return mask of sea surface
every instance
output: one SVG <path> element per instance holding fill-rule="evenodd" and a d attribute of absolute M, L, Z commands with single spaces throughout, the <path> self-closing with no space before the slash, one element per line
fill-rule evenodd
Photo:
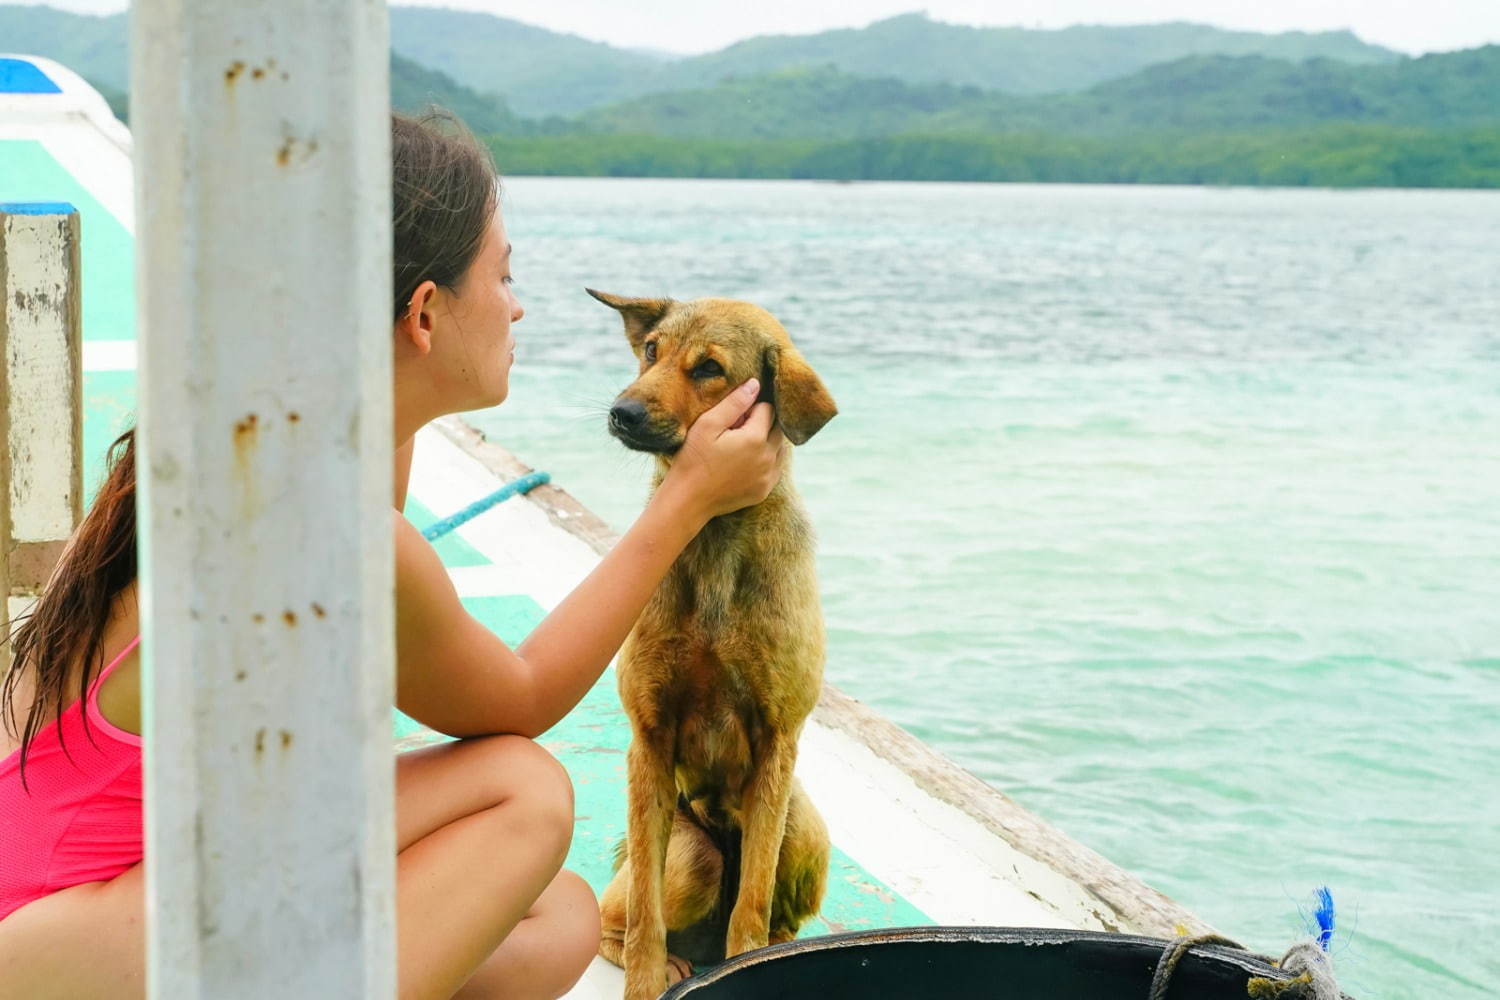
<path fill-rule="evenodd" d="M 1473 998 L 1500 995 L 1500 231 L 1500 193 L 510 178 L 504 203 L 524 317 L 508 404 L 469 418 L 621 529 L 642 506 L 651 466 L 606 436 L 605 410 L 635 370 L 616 315 L 584 294 L 585 285 L 625 295 L 745 297 L 772 309 L 833 392 L 841 414 L 797 453 L 795 475 L 817 527 L 831 679 L 1034 811 L 1247 944 L 1277 954 L 1306 931 L 1311 890 L 1327 884 L 1339 907 L 1334 966 L 1346 991 L 1360 998 Z"/>

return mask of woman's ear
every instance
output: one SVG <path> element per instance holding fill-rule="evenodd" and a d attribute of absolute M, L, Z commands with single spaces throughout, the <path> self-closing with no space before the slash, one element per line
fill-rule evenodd
<path fill-rule="evenodd" d="M 398 317 L 395 323 L 395 332 L 398 338 L 406 340 L 421 356 L 430 352 L 432 346 L 433 318 L 432 308 L 437 291 L 436 283 L 428 279 L 419 285 L 406 305 L 406 311 Z"/>

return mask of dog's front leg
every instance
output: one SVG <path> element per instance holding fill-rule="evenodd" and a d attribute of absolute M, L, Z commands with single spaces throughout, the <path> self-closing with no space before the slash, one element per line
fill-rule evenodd
<path fill-rule="evenodd" d="M 796 734 L 776 732 L 765 746 L 743 798 L 742 813 L 744 817 L 741 852 L 741 876 L 738 896 L 731 913 L 726 940 L 726 956 L 732 956 L 766 945 L 768 940 L 770 911 L 777 867 L 788 811 L 796 749 Z"/>
<path fill-rule="evenodd" d="M 666 988 L 666 929 L 663 914 L 662 889 L 665 857 L 673 820 L 676 794 L 670 756 L 662 749 L 672 747 L 672 741 L 643 737 L 638 731 L 633 738 L 627 754 L 628 792 L 627 852 L 630 864 L 627 902 L 624 959 L 626 983 L 625 1000 L 653 1000 Z"/>

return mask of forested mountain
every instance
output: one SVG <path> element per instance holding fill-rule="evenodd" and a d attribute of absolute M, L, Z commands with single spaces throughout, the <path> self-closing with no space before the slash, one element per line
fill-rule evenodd
<path fill-rule="evenodd" d="M 453 112 L 471 128 L 478 133 L 515 132 L 525 129 L 521 121 L 509 108 L 504 99 L 494 95 L 480 94 L 456 82 L 445 74 L 422 66 L 393 52 L 391 56 L 390 81 L 392 108 L 409 112 L 420 111 L 432 104 Z"/>
<path fill-rule="evenodd" d="M 725 78 L 763 75 L 792 69 L 829 66 L 855 76 L 893 78 L 910 83 L 948 83 L 1018 94 L 1078 91 L 1156 63 L 1197 55 L 1257 55 L 1295 61 L 1324 58 L 1356 64 L 1387 63 L 1401 59 L 1395 52 L 1363 43 L 1349 32 L 1258 34 L 1184 23 L 1120 27 L 1078 27 L 1056 30 L 975 27 L 942 23 L 921 14 L 901 15 L 858 29 L 843 29 L 802 36 L 762 36 L 704 55 L 673 60 L 559 34 L 489 15 L 425 8 L 392 8 L 392 44 L 400 52 L 479 90 L 505 94 L 517 112 L 529 116 L 573 113 L 646 94 L 712 87 Z"/>
<path fill-rule="evenodd" d="M 442 72 L 476 91 L 503 95 L 517 114 L 532 118 L 569 113 L 644 93 L 642 81 L 669 64 L 659 57 L 613 47 L 488 14 L 424 7 L 391 7 L 391 45 L 395 52 Z"/>
<path fill-rule="evenodd" d="M 901 15 L 858 29 L 840 29 L 807 36 L 760 36 L 699 57 L 672 59 L 655 52 L 624 49 L 482 13 L 400 6 L 391 8 L 391 39 L 394 52 L 480 95 L 500 95 L 496 110 L 481 112 L 474 100 L 462 100 L 479 121 L 506 120 L 512 113 L 527 118 L 570 115 L 652 94 L 716 88 L 727 79 L 771 75 L 795 81 L 807 71 L 830 68 L 855 77 L 891 79 L 914 85 L 912 99 L 923 101 L 924 85 L 947 84 L 1019 95 L 1078 92 L 1151 66 L 1195 55 L 1256 55 L 1295 63 L 1317 58 L 1351 66 L 1400 62 L 1398 54 L 1362 42 L 1348 32 L 1259 34 L 1181 23 L 1129 27 L 1077 27 L 1057 30 L 975 27 L 942 23 L 920 14 Z M 66 13 L 43 6 L 0 6 L 0 49 L 46 56 L 58 60 L 105 89 L 122 92 L 128 89 L 127 15 L 101 17 Z M 407 93 L 409 80 L 402 80 L 397 92 Z"/>
<path fill-rule="evenodd" d="M 0 52 L 38 55 L 56 60 L 97 85 L 121 92 L 128 88 L 128 16 L 123 13 L 102 17 L 68 13 L 44 6 L 22 6 L 0 5 Z"/>
<path fill-rule="evenodd" d="M 1500 187 L 1500 46 L 1409 59 L 1341 33 L 1260 35 L 1187 24 L 1036 30 L 950 26 L 916 14 L 809 36 L 754 38 L 707 55 L 675 59 L 656 51 L 627 50 L 483 14 L 400 6 L 392 10 L 391 105 L 413 111 L 436 102 L 490 138 L 504 172 L 680 176 Z M 128 69 L 126 16 L 90 17 L 38 7 L 0 6 L 0 49 L 52 57 L 94 82 L 122 114 Z"/>
<path fill-rule="evenodd" d="M 766 75 L 728 80 L 715 87 L 653 95 L 581 114 L 574 121 L 585 132 L 731 138 L 851 137 L 893 134 L 922 129 L 938 117 L 963 113 L 980 115 L 999 102 L 1029 106 L 1035 99 L 1009 98 L 976 88 L 941 84 L 913 84 L 891 78 L 863 78 L 829 67 L 786 70 Z"/>
<path fill-rule="evenodd" d="M 1196 56 L 1152 67 L 1079 94 L 1020 96 L 944 84 L 911 84 L 891 78 L 865 79 L 828 67 L 728 80 L 713 88 L 651 96 L 582 114 L 576 121 L 587 130 L 607 133 L 722 138 L 851 138 L 912 133 L 1052 133 L 1070 135 L 1122 135 L 1141 131 L 1236 131 L 1294 127 L 1335 122 L 1442 127 L 1500 125 L 1500 45 L 1385 64 L 1357 66 L 1322 59 L 1298 63 L 1259 57 Z"/>
<path fill-rule="evenodd" d="M 908 14 L 880 21 L 862 29 L 844 29 L 803 36 L 765 36 L 742 41 L 723 50 L 675 63 L 667 76 L 672 89 L 709 86 L 727 77 L 760 75 L 796 67 L 830 66 L 855 76 L 893 78 L 914 83 L 950 83 L 1015 94 L 1077 92 L 1152 65 L 1195 55 L 1256 55 L 1293 61 L 1325 58 L 1357 64 L 1396 62 L 1399 54 L 1362 42 L 1350 32 L 1265 34 L 1229 31 L 1204 25 L 1180 23 L 1136 26 L 1081 26 L 1055 30 L 955 25 L 932 20 L 923 14 Z"/>
<path fill-rule="evenodd" d="M 101 91 L 117 114 L 125 118 L 128 83 L 128 22 L 125 13 L 101 17 L 69 13 L 42 6 L 0 6 L 0 51 L 46 56 L 77 72 Z M 393 54 L 391 65 L 392 106 L 402 110 L 418 110 L 432 102 L 452 110 L 479 132 L 513 131 L 521 127 L 503 99 L 491 94 L 480 94 L 445 75 Z"/>

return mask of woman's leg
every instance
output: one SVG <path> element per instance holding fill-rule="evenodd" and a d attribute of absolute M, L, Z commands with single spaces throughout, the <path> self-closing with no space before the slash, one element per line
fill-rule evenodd
<path fill-rule="evenodd" d="M 598 906 L 593 891 L 581 877 L 567 870 L 562 871 L 528 914 L 455 996 L 461 1000 L 487 1000 L 491 998 L 522 996 L 558 997 L 574 986 L 597 950 L 599 934 Z"/>
<path fill-rule="evenodd" d="M 557 997 L 579 978 L 599 943 L 598 911 L 591 891 L 573 873 L 559 872 L 570 840 L 573 820 L 571 786 L 560 765 L 532 741 L 506 736 L 450 743 L 399 756 L 397 767 L 397 842 L 398 972 L 401 998 Z M 35 901 L 0 922 L 0 1000 L 134 1000 L 144 995 L 144 885 L 141 865 L 109 882 L 80 885 Z"/>
<path fill-rule="evenodd" d="M 528 739 L 506 736 L 444 744 L 400 755 L 397 768 L 398 952 L 402 998 L 554 998 L 567 991 L 581 975 L 599 944 L 599 917 L 592 891 L 574 874 L 560 871 L 573 831 L 572 785 L 556 760 Z"/>
<path fill-rule="evenodd" d="M 0 921 L 0 1000 L 137 1000 L 145 995 L 144 869 L 140 863 L 111 881 L 82 884 L 33 901 Z"/>

